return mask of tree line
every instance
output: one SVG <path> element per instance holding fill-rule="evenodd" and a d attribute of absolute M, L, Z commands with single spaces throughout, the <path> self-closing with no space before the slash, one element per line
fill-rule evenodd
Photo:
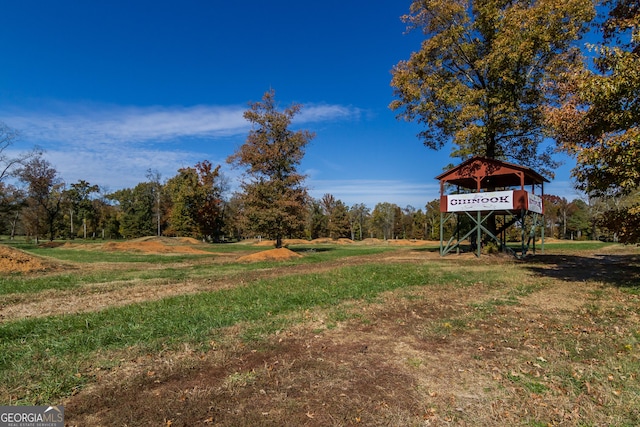
<path fill-rule="evenodd" d="M 0 234 L 12 236 L 24 235 L 33 239 L 117 239 L 156 236 L 189 237 L 212 242 L 236 241 L 248 238 L 276 239 L 277 232 L 247 226 L 247 220 L 242 193 L 227 196 L 228 185 L 218 166 L 214 167 L 209 161 L 203 161 L 191 167 L 179 169 L 176 175 L 163 182 L 157 172 L 148 171 L 147 180 L 132 187 L 108 193 L 84 180 L 66 185 L 53 166 L 38 154 L 23 160 L 23 165 L 14 172 L 21 184 L 11 185 L 0 182 L 0 196 L 2 201 L 0 215 Z M 282 234 L 280 238 L 314 239 L 323 238 L 338 239 L 343 238 L 359 241 L 371 238 L 388 240 L 395 239 L 438 240 L 440 236 L 440 201 L 436 199 L 429 202 L 423 208 L 403 207 L 387 202 L 378 203 L 372 209 L 363 204 L 347 205 L 329 193 L 316 200 L 305 194 L 301 204 L 301 224 L 297 230 Z M 610 208 L 604 199 L 585 201 L 579 198 L 571 201 L 554 195 L 545 195 L 545 236 L 563 239 L 618 239 L 614 232 L 602 227 L 602 214 Z M 444 223 L 444 238 L 449 239 L 455 227 L 454 221 Z M 520 238 L 518 231 L 514 230 L 510 239 L 516 241 Z"/>
<path fill-rule="evenodd" d="M 640 2 L 636 0 L 490 0 L 417 0 L 411 4 L 409 13 L 403 17 L 409 30 L 419 30 L 425 37 L 420 49 L 393 67 L 391 84 L 395 98 L 389 105 L 399 118 L 425 126 L 417 136 L 427 148 L 437 150 L 452 146 L 452 157 L 462 161 L 477 155 L 529 166 L 551 180 L 558 165 L 552 154 L 558 149 L 575 157 L 578 166 L 572 172 L 578 188 L 585 192 L 585 200 L 568 201 L 551 195 L 545 198 L 547 236 L 566 238 L 611 238 L 626 242 L 640 242 L 639 152 L 640 142 Z M 20 225 L 26 234 L 37 237 L 76 236 L 133 237 L 156 234 L 195 237 L 215 241 L 256 236 L 274 239 L 278 247 L 286 237 L 412 238 L 433 237 L 435 208 L 430 201 L 424 209 L 403 208 L 383 202 L 370 211 L 361 205 L 348 207 L 328 194 L 318 201 L 310 198 L 298 168 L 313 132 L 291 129 L 292 120 L 302 107 L 295 104 L 279 111 L 273 90 L 266 92 L 260 102 L 251 103 L 243 117 L 252 124 L 245 143 L 226 160 L 245 172 L 240 191 L 226 199 L 227 184 L 218 167 L 207 161 L 179 170 L 177 175 L 161 183 L 158 172 L 148 171 L 149 181 L 106 195 L 85 180 L 66 186 L 53 167 L 37 151 L 10 159 L 6 150 L 17 134 L 7 126 L 0 126 L 0 187 L 2 227 L 14 235 Z M 603 37 L 586 49 L 577 44 L 595 27 Z M 6 184 L 4 177 L 15 175 L 23 187 Z M 495 231 L 499 219 L 491 216 L 485 226 Z"/>

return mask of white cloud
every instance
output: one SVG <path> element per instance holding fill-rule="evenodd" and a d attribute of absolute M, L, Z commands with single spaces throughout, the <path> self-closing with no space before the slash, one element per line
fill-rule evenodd
<path fill-rule="evenodd" d="M 57 142 L 71 145 L 79 143 L 124 143 L 157 142 L 187 138 L 213 138 L 245 134 L 249 128 L 249 124 L 242 116 L 247 107 L 237 106 L 212 106 L 202 105 L 190 107 L 135 107 L 102 105 L 49 103 L 32 110 L 2 111 L 3 121 L 12 128 L 19 129 L 26 139 L 41 142 Z M 303 109 L 295 119 L 296 123 L 322 122 L 357 118 L 360 114 L 359 109 L 337 105 L 312 105 Z"/>
<path fill-rule="evenodd" d="M 346 119 L 351 120 L 358 120 L 362 114 L 362 110 L 358 108 L 338 105 L 311 104 L 303 107 L 298 116 L 294 119 L 296 123 L 309 123 L 329 121 L 342 120 Z"/>
<path fill-rule="evenodd" d="M 33 108 L 1 108 L 0 112 L 3 122 L 21 133 L 21 139 L 15 148 L 26 150 L 36 145 L 46 150 L 45 156 L 67 182 L 75 182 L 81 179 L 115 190 L 120 188 L 131 187 L 145 180 L 146 171 L 150 169 L 158 171 L 165 179 L 174 176 L 179 168 L 189 166 L 206 159 L 222 165 L 235 148 L 229 145 L 230 140 L 239 145 L 251 126 L 242 116 L 247 106 L 214 106 L 202 105 L 190 107 L 139 107 L 84 103 L 43 102 Z M 335 105 L 306 106 L 295 119 L 296 123 L 325 122 L 354 118 L 359 115 L 357 109 Z"/>
<path fill-rule="evenodd" d="M 33 111 L 16 111 L 3 114 L 3 120 L 10 126 L 20 130 L 24 138 L 41 143 L 57 142 L 69 145 L 80 143 L 137 143 L 151 141 L 155 142 L 190 137 L 207 138 L 233 135 L 246 132 L 248 125 L 242 115 L 243 109 L 239 107 L 227 107 L 205 106 L 167 108 L 168 107 L 123 107 L 101 106 L 91 107 L 69 104 L 52 109 Z"/>

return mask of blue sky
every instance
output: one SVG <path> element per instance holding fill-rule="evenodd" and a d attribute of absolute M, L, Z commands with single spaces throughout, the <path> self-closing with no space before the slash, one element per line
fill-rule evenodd
<path fill-rule="evenodd" d="M 273 90 L 282 109 L 294 102 L 304 105 L 294 125 L 316 133 L 299 168 L 308 176 L 306 183 L 313 198 L 328 193 L 348 204 L 388 202 L 420 208 L 438 196 L 438 184 L 435 178 L 451 160 L 448 148 L 438 152 L 426 149 L 416 137 L 418 125 L 397 120 L 388 106 L 392 99 L 391 68 L 419 48 L 420 33 L 407 33 L 399 17 L 408 11 L 410 0 L 241 1 L 233 2 L 212 0 L 146 1 L 21 0 L 4 3 L 0 39 L 3 63 L 0 69 L 0 120 L 21 132 L 21 138 L 11 149 L 22 152 L 38 145 L 46 150 L 45 156 L 68 184 L 82 179 L 112 191 L 146 181 L 147 169 L 159 171 L 163 180 L 174 176 L 179 168 L 191 166 L 205 159 L 220 165 L 234 187 L 241 173 L 224 162 L 245 140 L 249 127 L 242 117 L 250 102 L 259 101 L 267 90 Z M 572 161 L 568 159 L 544 192 L 573 199 L 577 196 L 568 179 Z"/>

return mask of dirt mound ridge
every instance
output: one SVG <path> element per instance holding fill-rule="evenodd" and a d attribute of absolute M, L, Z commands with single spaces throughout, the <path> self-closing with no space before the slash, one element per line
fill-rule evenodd
<path fill-rule="evenodd" d="M 279 261 L 288 260 L 294 258 L 299 258 L 303 256 L 286 248 L 278 248 L 259 252 L 238 258 L 238 261 L 252 262 L 267 261 Z"/>
<path fill-rule="evenodd" d="M 294 245 L 327 244 L 351 244 L 356 243 L 352 240 L 347 238 L 331 239 L 333 238 L 317 238 L 312 240 L 298 239 L 283 239 L 283 244 L 286 246 Z M 253 244 L 256 246 L 275 246 L 275 240 L 262 240 Z"/>
<path fill-rule="evenodd" d="M 46 269 L 46 264 L 40 259 L 34 256 L 28 254 L 17 249 L 2 245 L 0 245 L 0 272 L 7 273 L 41 271 Z"/>
<path fill-rule="evenodd" d="M 196 248 L 192 246 L 167 244 L 163 241 L 159 240 L 135 240 L 137 241 L 113 242 L 108 242 L 103 245 L 103 249 L 113 251 L 124 251 L 148 253 L 158 253 L 163 254 L 176 253 L 199 254 L 211 254 L 209 252 Z"/>
<path fill-rule="evenodd" d="M 203 242 L 197 239 L 190 237 L 183 237 L 151 236 L 146 236 L 142 237 L 128 240 L 128 242 L 161 242 L 168 245 L 185 244 L 201 245 Z"/>

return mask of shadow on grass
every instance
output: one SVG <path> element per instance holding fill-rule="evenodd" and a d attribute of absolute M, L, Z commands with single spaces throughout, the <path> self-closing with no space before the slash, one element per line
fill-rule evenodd
<path fill-rule="evenodd" d="M 322 252 L 327 252 L 335 250 L 335 248 L 329 247 L 299 246 L 295 246 L 297 247 L 289 247 L 290 250 L 297 253 Z"/>
<path fill-rule="evenodd" d="M 422 247 L 416 248 L 411 249 L 416 252 L 421 252 L 438 253 L 440 252 L 440 248 L 437 246 L 430 246 L 426 247 Z"/>
<path fill-rule="evenodd" d="M 597 254 L 593 257 L 561 254 L 539 254 L 525 260 L 526 268 L 540 275 L 568 281 L 599 281 L 619 287 L 640 289 L 640 255 L 614 254 Z"/>

